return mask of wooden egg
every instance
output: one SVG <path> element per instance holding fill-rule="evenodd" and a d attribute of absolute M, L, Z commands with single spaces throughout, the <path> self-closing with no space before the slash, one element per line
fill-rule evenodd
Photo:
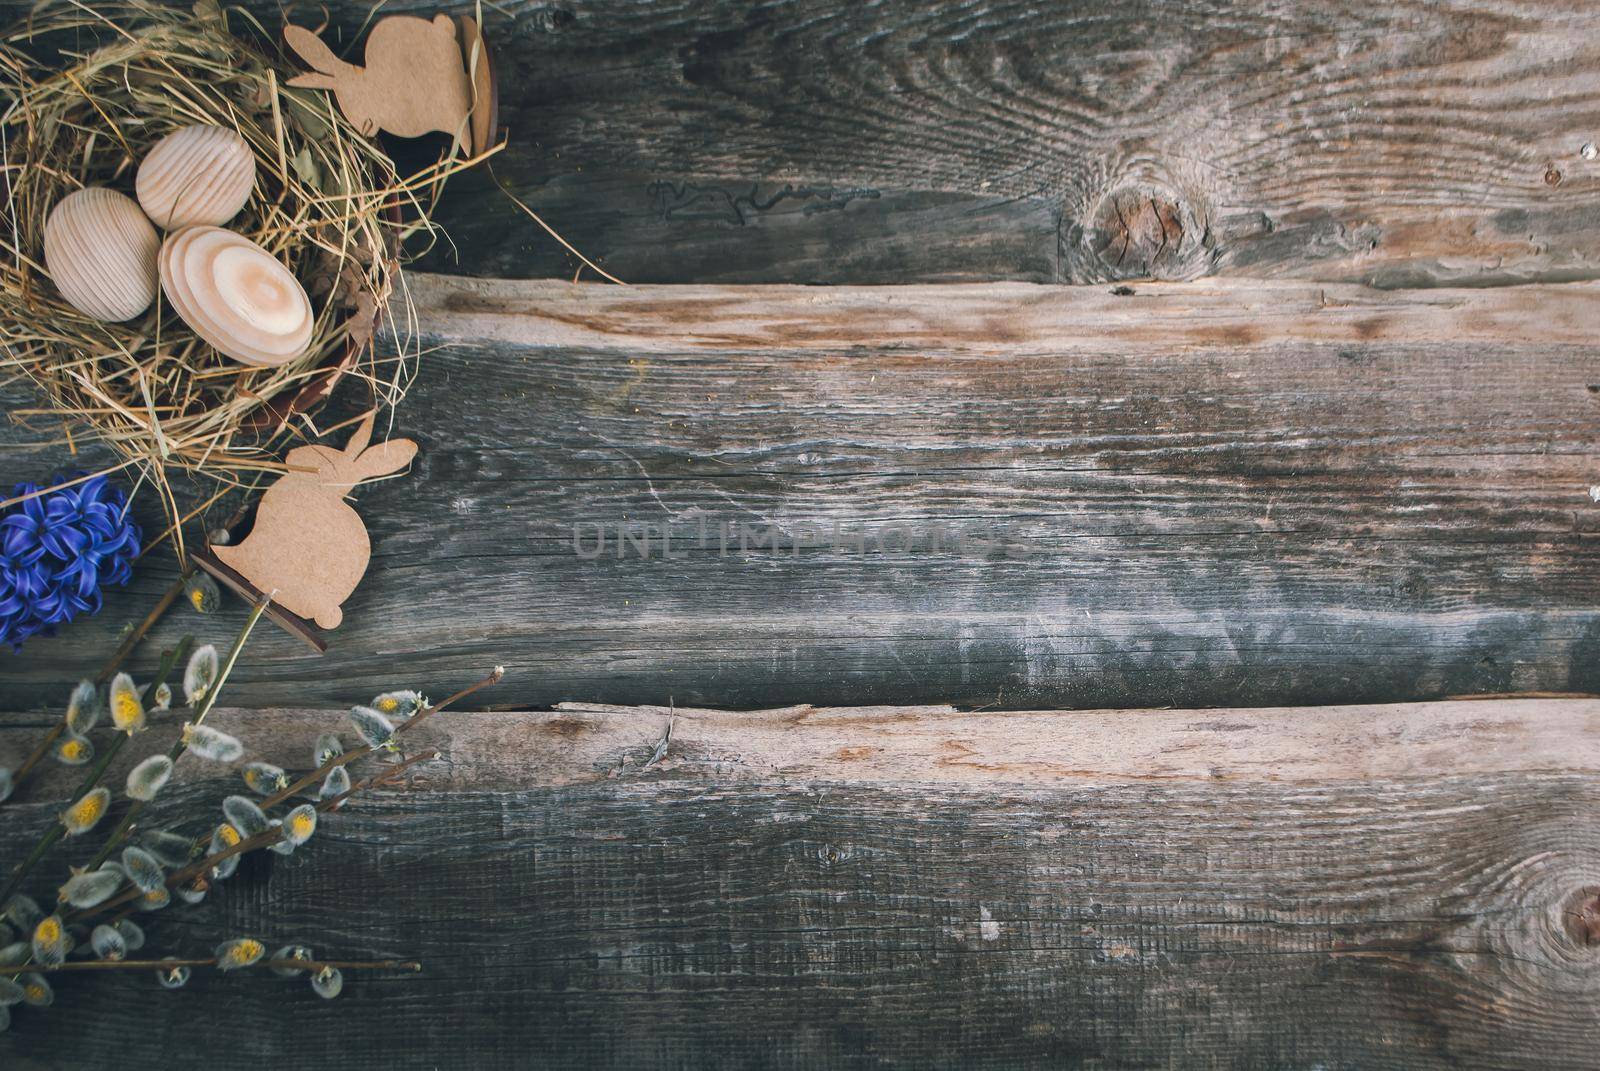
<path fill-rule="evenodd" d="M 90 187 L 70 193 L 53 208 L 44 228 L 44 254 L 46 270 L 65 300 L 82 314 L 101 320 L 115 322 L 131 319 L 143 313 L 156 297 L 158 234 L 135 202 L 121 193 L 101 187 Z"/>
<path fill-rule="evenodd" d="M 234 217 L 245 205 L 255 184 L 255 156 L 242 136 L 232 129 L 207 125 L 194 125 L 181 128 L 163 138 L 147 153 L 138 170 L 135 185 L 139 203 L 151 220 L 164 229 L 173 230 L 192 225 L 222 225 Z"/>
<path fill-rule="evenodd" d="M 262 247 L 238 234 L 216 227 L 197 225 L 170 234 L 160 249 L 159 266 L 161 286 L 172 306 L 197 335 L 225 355 L 248 365 L 278 366 L 305 354 L 315 322 L 307 295 L 292 273 Z"/>

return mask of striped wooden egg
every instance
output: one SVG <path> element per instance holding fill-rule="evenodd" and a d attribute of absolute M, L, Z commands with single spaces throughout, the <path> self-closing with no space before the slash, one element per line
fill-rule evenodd
<path fill-rule="evenodd" d="M 173 230 L 192 225 L 222 225 L 239 213 L 248 200 L 255 182 L 255 156 L 243 138 L 236 131 L 218 126 L 194 125 L 181 128 L 163 138 L 147 153 L 138 170 L 135 186 L 139 202 L 150 219 L 164 229 Z"/>
<path fill-rule="evenodd" d="M 234 232 L 211 226 L 195 226 L 170 234 L 160 249 L 159 266 L 161 285 L 171 305 L 198 336 L 222 353 L 247 365 L 278 366 L 305 354 L 315 321 L 306 293 L 291 272 L 261 246 Z"/>
<path fill-rule="evenodd" d="M 155 298 L 157 283 L 157 256 L 161 239 L 136 202 L 123 194 L 101 187 L 90 187 L 70 193 L 53 208 L 44 227 L 44 256 L 46 269 L 64 299 L 79 312 L 96 319 L 113 322 L 129 320 L 143 313 Z"/>

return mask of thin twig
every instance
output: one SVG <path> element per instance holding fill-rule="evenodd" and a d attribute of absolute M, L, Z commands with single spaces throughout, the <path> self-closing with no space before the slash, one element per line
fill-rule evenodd
<path fill-rule="evenodd" d="M 199 725 L 210 711 L 229 676 L 246 641 L 271 600 L 269 596 L 263 596 L 256 603 L 220 667 L 216 678 L 207 689 L 191 723 Z M 149 801 L 135 800 L 122 820 L 84 869 L 94 870 L 109 857 L 126 837 L 136 819 Z M 183 735 L 169 748 L 168 757 L 175 764 L 187 750 L 188 744 Z"/>
<path fill-rule="evenodd" d="M 52 746 L 66 729 L 66 718 L 64 714 L 61 719 L 51 728 L 40 743 L 13 775 L 13 787 L 19 787 L 49 751 Z"/>
<path fill-rule="evenodd" d="M 528 216 L 560 244 L 583 263 L 607 280 L 617 285 L 626 286 L 625 282 L 602 269 L 573 246 L 531 208 L 510 192 L 510 188 L 494 174 L 492 164 L 486 168 L 504 196 L 516 207 Z"/>
<path fill-rule="evenodd" d="M 65 827 L 59 822 L 55 822 L 26 857 L 12 872 L 4 888 L 0 890 L 0 904 L 5 903 L 49 850 L 65 834 Z M 71 798 L 75 801 L 80 800 L 97 785 L 112 761 L 130 737 L 127 733 L 116 732 L 112 741 Z M 185 635 L 176 648 L 165 653 L 157 674 L 150 687 L 151 694 L 165 682 L 176 665 L 186 660 L 194 638 Z"/>
<path fill-rule="evenodd" d="M 187 580 L 187 574 L 183 574 L 166 592 L 147 615 L 124 639 L 94 680 L 96 687 L 103 686 L 117 671 L 135 647 L 166 612 L 181 593 Z M 34 751 L 13 774 L 13 793 L 33 771 L 68 726 L 64 713 L 61 720 L 52 728 Z"/>
<path fill-rule="evenodd" d="M 177 887 L 205 873 L 228 858 L 261 848 L 269 847 L 287 836 L 281 827 L 273 827 L 253 836 L 242 839 L 237 843 L 173 872 L 166 878 L 165 885 L 169 888 Z M 438 751 L 429 750 L 390 766 L 355 784 L 345 792 L 318 802 L 315 807 L 319 814 L 335 810 L 353 795 L 392 779 L 409 767 L 438 757 Z M 130 887 L 95 907 L 81 909 L 67 916 L 65 921 L 76 922 L 88 917 L 100 914 L 138 899 L 143 893 L 136 885 Z"/>
<path fill-rule="evenodd" d="M 364 744 L 331 759 L 325 764 L 276 793 L 262 800 L 259 805 L 265 810 L 280 803 L 321 782 L 332 769 L 347 764 L 374 752 L 374 747 Z M 412 730 L 428 718 L 481 689 L 497 683 L 504 677 L 504 667 L 496 666 L 486 677 L 416 714 L 395 728 L 395 737 Z"/>
<path fill-rule="evenodd" d="M 191 573 L 186 571 L 175 580 L 141 623 L 126 636 L 107 664 L 94 679 L 98 687 L 107 683 L 120 667 L 137 644 L 160 619 L 182 593 Z"/>
<path fill-rule="evenodd" d="M 35 964 L 0 967 L 0 975 L 16 975 L 24 973 L 43 973 L 140 969 L 165 970 L 180 967 L 216 967 L 218 962 L 215 957 L 198 959 L 128 960 L 93 960 L 65 962 L 52 967 Z M 421 962 L 400 960 L 346 961 L 287 959 L 265 959 L 251 965 L 252 968 L 317 971 L 329 968 L 341 970 L 396 970 L 420 972 L 422 968 Z"/>

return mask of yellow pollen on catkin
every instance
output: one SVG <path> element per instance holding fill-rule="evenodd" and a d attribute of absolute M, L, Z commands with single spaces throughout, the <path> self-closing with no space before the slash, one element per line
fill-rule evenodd
<path fill-rule="evenodd" d="M 76 759 L 82 756 L 85 750 L 83 741 L 78 740 L 68 740 L 61 745 L 61 754 L 66 758 L 70 760 Z"/>
<path fill-rule="evenodd" d="M 225 957 L 231 962 L 243 965 L 250 963 L 264 953 L 264 946 L 259 942 L 252 939 L 243 939 L 230 947 Z"/>
<path fill-rule="evenodd" d="M 200 588 L 196 587 L 190 591 L 190 599 L 191 603 L 197 610 L 200 609 L 204 601 L 205 592 Z"/>
<path fill-rule="evenodd" d="M 240 834 L 232 825 L 226 824 L 218 828 L 221 839 L 224 843 L 231 847 L 240 843 Z"/>
<path fill-rule="evenodd" d="M 61 938 L 61 924 L 55 916 L 45 917 L 38 925 L 34 936 L 40 944 L 48 945 L 53 944 Z"/>
<path fill-rule="evenodd" d="M 104 802 L 101 796 L 94 794 L 90 794 L 69 808 L 69 816 L 73 823 L 85 827 L 92 825 L 99 819 L 104 809 Z"/>
<path fill-rule="evenodd" d="M 293 832 L 298 836 L 309 836 L 314 828 L 314 821 L 310 814 L 301 813 L 296 815 L 291 819 Z"/>
<path fill-rule="evenodd" d="M 137 697 L 128 692 L 121 692 L 113 697 L 112 712 L 113 722 L 118 729 L 124 729 L 131 725 L 136 723 L 142 711 Z"/>
<path fill-rule="evenodd" d="M 46 992 L 44 988 L 36 983 L 25 986 L 25 992 L 28 999 L 35 1002 L 43 1000 L 46 996 Z"/>

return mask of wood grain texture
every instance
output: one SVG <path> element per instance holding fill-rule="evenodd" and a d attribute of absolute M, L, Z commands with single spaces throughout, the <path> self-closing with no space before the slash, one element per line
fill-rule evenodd
<path fill-rule="evenodd" d="M 571 277 L 578 265 L 494 191 L 501 180 L 606 268 L 633 282 L 889 283 L 1000 280 L 1092 282 L 1125 278 L 1287 274 L 1392 287 L 1570 280 L 1596 277 L 1600 166 L 1579 151 L 1600 135 L 1600 12 L 1587 2 L 1412 1 L 1384 4 L 1181 1 L 1132 4 L 998 0 L 878 3 L 612 0 L 519 0 L 489 12 L 488 29 L 498 51 L 509 148 L 489 174 L 463 177 L 438 215 L 454 239 L 435 267 L 477 275 Z M 334 5 L 351 31 L 368 13 L 364 3 Z M 411 1 L 384 10 L 433 10 Z"/>
<path fill-rule="evenodd" d="M 1307 344 L 1345 346 L 1362 344 L 1487 346 L 1497 348 L 1529 344 L 1590 347 L 1600 340 L 1600 285 L 1581 284 L 1472 290 L 1448 289 L 1389 292 L 1362 287 L 1251 279 L 1071 288 L 1020 284 L 885 287 L 721 286 L 614 286 L 416 275 L 409 282 L 410 311 L 433 337 L 461 343 L 498 342 L 522 351 L 600 349 L 639 354 L 779 352 L 810 355 L 865 350 L 896 355 L 1057 356 L 1210 348 L 1233 352 Z"/>
<path fill-rule="evenodd" d="M 406 791 L 461 792 L 563 787 L 672 772 L 735 785 L 754 779 L 913 787 L 937 784 L 977 789 L 997 783 L 1052 788 L 1150 781 L 1303 784 L 1600 770 L 1600 699 L 1474 699 L 1435 703 L 1191 710 L 961 711 L 945 705 L 828 707 L 805 704 L 755 711 L 566 702 L 547 712 L 487 710 L 447 711 L 404 737 L 407 752 L 436 749 L 449 760 L 417 766 L 405 780 Z M 206 723 L 250 742 L 248 761 L 263 760 L 293 771 L 307 766 L 315 737 L 330 730 L 355 740 L 342 710 L 217 707 Z M 39 713 L 0 712 L 0 765 L 16 766 L 52 721 Z M 106 783 L 120 784 L 138 759 L 175 741 L 183 716 L 154 714 L 149 732 L 112 762 Z M 48 762 L 16 799 L 21 803 L 70 798 L 84 771 Z M 174 770 L 173 786 L 218 778 L 218 766 L 191 760 Z"/>
<path fill-rule="evenodd" d="M 1406 0 L 1390 3 L 1165 0 L 1136 4 L 1018 0 L 897 0 L 863 5 L 814 0 L 515 0 L 486 9 L 486 30 L 496 50 L 509 147 L 489 171 L 457 178 L 435 217 L 449 230 L 432 267 L 472 275 L 571 278 L 579 264 L 496 191 L 502 182 L 608 269 L 633 282 L 903 283 L 945 281 L 1097 282 L 1122 278 L 1286 275 L 1396 287 L 1571 281 L 1600 274 L 1600 161 L 1585 160 L 1581 146 L 1600 137 L 1600 11 L 1582 0 Z M 365 1 L 332 3 L 330 41 L 350 50 L 371 12 Z M 397 0 L 383 11 L 435 14 L 438 4 Z M 285 20 L 280 4 L 251 5 L 270 28 Z M 324 21 L 321 7 L 293 13 L 305 24 Z M 6 0 L 0 11 L 21 17 L 27 4 Z"/>
<path fill-rule="evenodd" d="M 422 444 L 412 475 L 361 489 L 356 501 L 373 535 L 373 565 L 323 660 L 267 628 L 235 675 L 242 703 L 357 702 L 391 686 L 475 674 L 498 661 L 513 670 L 503 701 L 534 708 L 572 699 L 751 706 L 920 700 L 972 707 L 1212 706 L 1413 700 L 1479 692 L 1598 692 L 1595 458 L 1600 442 L 1593 286 L 1380 294 L 1358 288 L 1206 282 L 1135 288 L 1133 296 L 1039 287 L 755 291 L 762 317 L 742 317 L 732 292 L 415 282 L 432 349 L 393 432 Z M 170 567 L 155 561 L 98 617 L 0 660 L 0 696 L 13 708 L 61 700 L 168 582 Z M 182 613 L 158 629 L 135 663 L 145 669 L 186 629 L 225 643 L 243 615 L 239 607 L 208 623 Z M 22 472 L 89 465 L 93 453 L 8 450 Z M 636 537 L 618 558 L 618 530 Z"/>
<path fill-rule="evenodd" d="M 205 977 L 176 995 L 143 978 L 66 981 L 50 1013 L 21 1009 L 0 1050 L 22 1070 L 92 1066 L 115 1044 L 120 1066 L 190 1068 L 228 1061 L 378 1067 L 1213 1067 L 1578 1068 L 1592 1065 L 1600 955 L 1591 935 L 1600 870 L 1595 773 L 1600 772 L 1600 702 L 1554 700 L 1336 709 L 955 714 L 928 708 L 782 710 L 741 714 L 678 709 L 667 753 L 648 767 L 666 712 L 577 705 L 544 714 L 445 714 L 422 732 L 450 758 L 330 820 L 296 857 L 253 861 L 202 906 L 145 917 L 157 947 L 190 951 L 244 931 L 348 955 L 419 956 L 421 977 L 350 977 L 341 1001 L 327 1005 L 298 984 L 253 977 Z M 313 735 L 339 722 L 337 712 L 217 710 L 215 722 L 263 745 L 262 755 L 303 769 Z M 61 803 L 44 791 L 6 806 L 0 858 L 12 858 Z M 237 782 L 189 763 L 156 814 L 218 799 Z M 37 735 L 36 717 L 0 718 L 0 762 L 13 761 Z M 226 1023 L 226 1044 L 193 1044 L 196 1022 Z"/>

